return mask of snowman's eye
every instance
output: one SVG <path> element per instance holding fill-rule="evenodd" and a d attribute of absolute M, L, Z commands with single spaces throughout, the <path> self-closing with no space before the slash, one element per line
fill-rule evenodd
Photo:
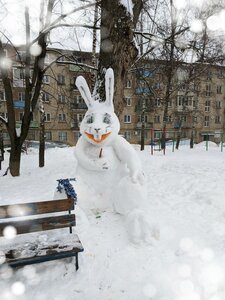
<path fill-rule="evenodd" d="M 111 124 L 111 119 L 109 114 L 105 114 L 103 118 L 103 122 L 106 124 Z"/>
<path fill-rule="evenodd" d="M 93 123 L 94 119 L 93 116 L 88 116 L 86 122 L 89 124 Z"/>

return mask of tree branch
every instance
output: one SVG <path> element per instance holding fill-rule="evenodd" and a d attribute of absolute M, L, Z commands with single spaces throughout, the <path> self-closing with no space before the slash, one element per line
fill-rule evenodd
<path fill-rule="evenodd" d="M 89 3 L 91 4 L 88 4 L 78 8 L 75 8 L 69 12 L 61 15 L 57 18 L 50 24 L 50 21 L 48 24 L 46 23 L 45 27 L 41 30 L 38 37 L 33 40 L 31 44 L 33 44 L 37 42 L 39 38 L 46 35 L 47 34 L 53 29 L 51 28 L 59 27 L 58 24 L 60 22 L 64 20 L 64 19 L 72 14 L 77 12 L 83 9 L 85 9 L 93 6 L 97 4 L 93 3 Z M 102 2 L 100 1 L 95 2 L 98 4 L 99 4 Z M 64 24 L 60 24 L 61 26 Z"/>

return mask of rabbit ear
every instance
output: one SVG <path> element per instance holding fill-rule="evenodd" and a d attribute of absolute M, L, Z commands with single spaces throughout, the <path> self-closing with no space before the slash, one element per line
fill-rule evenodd
<path fill-rule="evenodd" d="M 107 104 L 113 108 L 113 103 L 114 87 L 114 73 L 112 68 L 108 68 L 105 75 L 105 86 L 106 100 L 106 104 Z"/>
<path fill-rule="evenodd" d="M 86 81 L 83 76 L 78 76 L 75 83 L 79 91 L 80 91 L 81 95 L 85 102 L 88 107 L 92 107 L 93 101 L 90 90 L 88 86 Z"/>

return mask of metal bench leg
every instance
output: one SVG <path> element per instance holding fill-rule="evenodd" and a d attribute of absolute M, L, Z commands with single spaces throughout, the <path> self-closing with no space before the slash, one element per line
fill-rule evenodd
<path fill-rule="evenodd" d="M 76 253 L 75 258 L 75 262 L 76 272 L 79 268 L 78 257 L 78 253 Z"/>

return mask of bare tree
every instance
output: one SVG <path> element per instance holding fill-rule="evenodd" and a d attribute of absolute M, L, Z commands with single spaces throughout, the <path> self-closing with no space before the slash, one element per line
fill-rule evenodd
<path fill-rule="evenodd" d="M 8 120 L 2 118 L 1 120 L 5 125 L 9 134 L 11 146 L 11 149 L 9 163 L 9 167 L 10 171 L 13 176 L 18 176 L 20 172 L 21 151 L 23 143 L 27 136 L 32 118 L 34 112 L 38 101 L 42 85 L 43 77 L 46 70 L 44 62 L 47 51 L 47 46 L 49 42 L 49 36 L 50 32 L 59 27 L 66 26 L 74 26 L 63 22 L 67 17 L 82 9 L 94 6 L 93 3 L 88 4 L 81 7 L 76 7 L 67 13 L 62 13 L 53 19 L 54 8 L 56 4 L 57 0 L 50 0 L 46 1 L 42 0 L 40 4 L 40 29 L 37 37 L 31 40 L 30 16 L 28 7 L 25 7 L 24 18 L 25 16 L 25 33 L 26 35 L 25 56 L 22 63 L 24 70 L 25 98 L 25 104 L 23 117 L 21 126 L 19 132 L 16 128 L 16 121 L 13 97 L 12 74 L 12 70 L 9 68 L 3 68 L 5 59 L 6 61 L 5 52 L 5 42 L 12 44 L 3 32 L 0 40 L 0 50 L 1 72 L 2 80 L 5 92 L 8 116 Z M 30 48 L 33 44 L 40 48 L 40 52 L 33 59 L 30 52 Z M 44 9 L 46 6 L 46 14 L 44 14 Z M 31 71 L 32 68 L 33 74 Z"/>
<path fill-rule="evenodd" d="M 101 23 L 100 27 L 101 33 L 98 72 L 98 83 L 96 91 L 100 96 L 100 98 L 104 100 L 104 91 L 102 82 L 104 81 L 104 70 L 111 66 L 114 70 L 115 76 L 115 93 L 114 97 L 115 105 L 115 109 L 119 115 L 122 111 L 124 106 L 123 97 L 123 93 L 126 76 L 129 69 L 134 62 L 138 55 L 138 50 L 134 42 L 134 32 L 143 4 L 142 0 L 127 1 L 127 3 L 132 3 L 134 7 L 126 7 L 117 0 L 106 0 L 101 2 Z"/>

